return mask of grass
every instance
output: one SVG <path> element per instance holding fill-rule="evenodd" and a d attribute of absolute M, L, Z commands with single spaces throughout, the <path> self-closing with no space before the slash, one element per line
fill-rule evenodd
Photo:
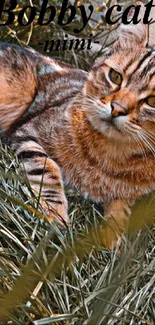
<path fill-rule="evenodd" d="M 68 189 L 68 197 L 70 204 L 70 212 L 71 227 L 64 232 L 59 229 L 56 224 L 51 224 L 45 221 L 41 209 L 37 217 L 36 212 L 36 199 L 32 194 L 28 184 L 23 186 L 23 175 L 21 175 L 18 163 L 6 146 L 1 146 L 0 173 L 1 173 L 0 202 L 0 324 L 25 325 L 37 325 L 50 324 L 75 325 L 86 324 L 93 325 L 136 324 L 141 325 L 146 324 L 153 325 L 155 321 L 155 244 L 154 239 L 155 231 L 154 227 L 145 226 L 141 229 L 133 230 L 135 223 L 131 221 L 131 230 L 128 238 L 119 240 L 116 249 L 108 250 L 103 246 L 103 230 L 102 225 L 105 221 L 98 207 L 93 205 Z M 154 216 L 154 198 L 150 198 L 137 205 L 133 214 L 133 220 L 140 214 L 142 220 L 144 215 Z M 122 242 L 124 247 L 120 249 Z"/>

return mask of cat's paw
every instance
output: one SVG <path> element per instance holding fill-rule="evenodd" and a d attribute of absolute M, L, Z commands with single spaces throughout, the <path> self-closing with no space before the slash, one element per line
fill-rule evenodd
<path fill-rule="evenodd" d="M 68 210 L 68 205 L 66 197 L 62 194 L 55 201 L 52 199 L 48 199 L 48 201 L 46 201 L 43 197 L 40 199 L 40 203 L 47 217 L 45 218 L 50 222 L 57 221 L 60 226 L 69 225 Z"/>
<path fill-rule="evenodd" d="M 131 213 L 131 212 L 130 208 L 126 202 L 120 200 L 116 200 L 107 206 L 106 211 L 106 216 L 107 222 L 103 230 L 103 243 L 105 247 L 109 249 L 114 248 L 117 246 L 118 239 L 127 233 L 129 221 L 129 217 Z"/>

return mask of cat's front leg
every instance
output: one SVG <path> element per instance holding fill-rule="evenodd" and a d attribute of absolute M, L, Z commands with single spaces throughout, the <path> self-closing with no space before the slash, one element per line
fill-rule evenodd
<path fill-rule="evenodd" d="M 115 247 L 117 243 L 118 238 L 127 233 L 129 221 L 129 218 L 131 214 L 131 205 L 122 200 L 115 200 L 109 204 L 105 205 L 105 216 L 106 214 L 107 223 L 103 231 L 103 242 L 106 247 L 109 248 Z"/>
<path fill-rule="evenodd" d="M 33 191 L 39 198 L 39 201 L 48 217 L 49 222 L 55 219 L 60 223 L 68 223 L 67 204 L 67 200 L 64 191 L 62 178 L 60 169 L 56 162 L 49 158 L 45 151 L 35 138 L 31 137 L 25 137 L 23 136 L 18 139 L 18 143 L 14 149 L 17 155 L 21 162 L 21 166 L 23 166 L 25 170 Z"/>

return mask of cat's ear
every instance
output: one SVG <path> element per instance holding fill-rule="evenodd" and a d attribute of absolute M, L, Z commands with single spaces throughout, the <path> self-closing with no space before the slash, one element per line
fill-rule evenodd
<path fill-rule="evenodd" d="M 137 8 L 138 6 L 137 11 L 139 10 L 138 20 L 140 20 L 141 21 L 137 24 L 135 26 L 132 22 L 132 19 L 135 12 L 135 8 L 133 6 L 129 12 L 128 17 L 128 21 L 130 21 L 131 19 L 131 23 L 127 25 L 121 24 L 119 31 L 119 36 L 117 41 L 115 42 L 113 47 L 114 49 L 119 48 L 131 48 L 136 46 L 141 47 L 147 47 L 149 38 L 149 29 L 148 24 L 144 24 L 143 21 L 144 14 L 146 9 L 143 3 L 138 1 L 133 5 Z"/>

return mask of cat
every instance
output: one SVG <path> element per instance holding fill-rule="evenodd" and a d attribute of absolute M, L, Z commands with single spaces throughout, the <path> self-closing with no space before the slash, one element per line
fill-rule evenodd
<path fill-rule="evenodd" d="M 107 54 L 97 60 L 89 73 L 72 66 L 42 55 L 32 49 L 1 43 L 0 48 L 0 128 L 5 131 L 12 149 L 16 154 L 25 170 L 33 190 L 36 194 L 40 193 L 40 201 L 50 221 L 58 219 L 60 223 L 68 223 L 68 206 L 64 188 L 64 184 L 68 184 L 79 190 L 84 197 L 104 205 L 106 218 L 115 221 L 121 233 L 126 231 L 132 206 L 137 199 L 155 190 L 155 151 L 154 147 L 155 121 L 155 51 L 148 46 L 147 26 L 140 23 L 135 29 L 131 24 L 121 30 L 118 39 Z"/>

